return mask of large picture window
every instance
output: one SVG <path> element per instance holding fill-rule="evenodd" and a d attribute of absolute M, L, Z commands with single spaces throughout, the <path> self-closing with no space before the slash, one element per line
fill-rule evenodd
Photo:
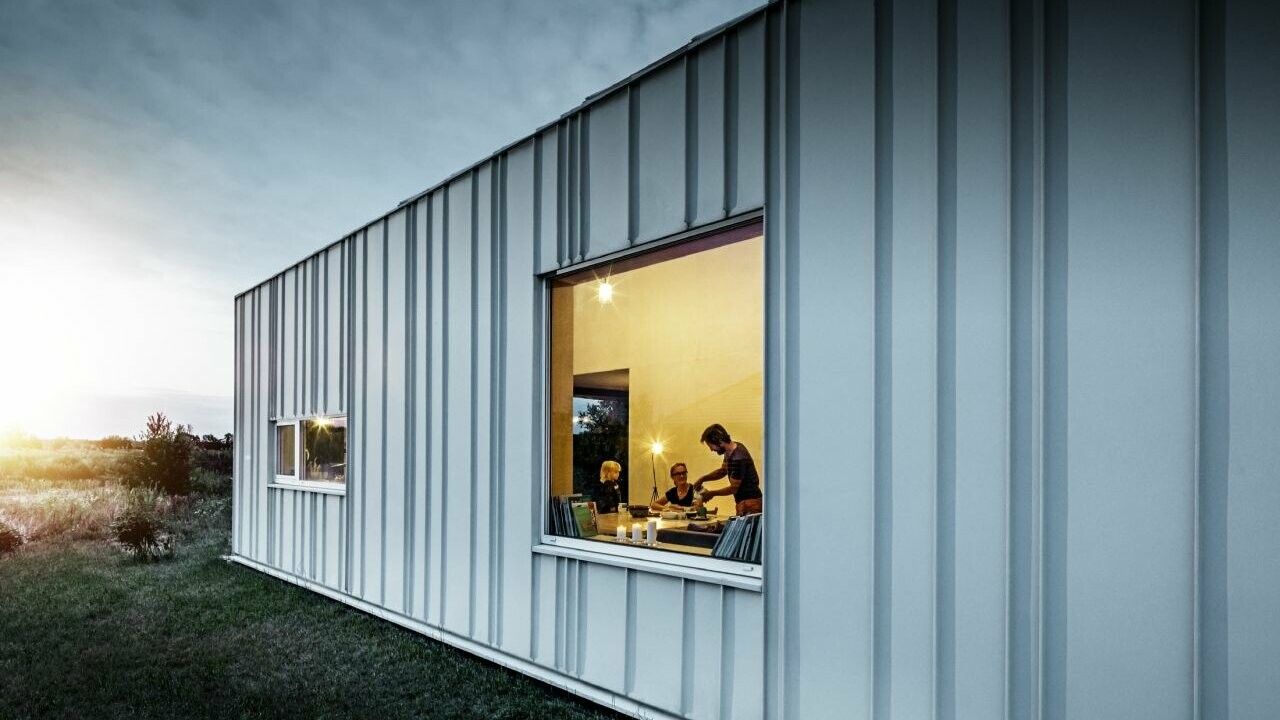
<path fill-rule="evenodd" d="M 550 462 L 548 534 L 618 545 L 759 563 L 764 500 L 763 445 L 764 256 L 759 224 L 660 249 L 550 281 Z"/>

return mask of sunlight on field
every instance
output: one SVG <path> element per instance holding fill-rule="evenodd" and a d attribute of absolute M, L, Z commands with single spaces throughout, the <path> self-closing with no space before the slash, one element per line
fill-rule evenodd
<path fill-rule="evenodd" d="M 0 448 L 0 521 L 19 531 L 28 542 L 49 538 L 83 539 L 104 537 L 111 521 L 124 505 L 125 488 L 109 480 L 130 451 L 97 449 L 92 443 L 68 441 L 55 443 L 37 442 L 37 447 L 22 447 L 15 443 Z"/>

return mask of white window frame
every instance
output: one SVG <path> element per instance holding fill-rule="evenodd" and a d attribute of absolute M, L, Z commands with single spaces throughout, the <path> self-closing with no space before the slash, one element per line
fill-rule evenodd
<path fill-rule="evenodd" d="M 273 427 L 277 429 L 273 437 L 276 456 L 279 452 L 278 428 L 282 426 L 294 426 L 294 460 L 295 476 L 274 474 L 274 469 L 278 467 L 278 458 L 274 456 L 273 481 L 268 487 L 301 490 L 345 496 L 347 487 L 351 480 L 350 464 L 347 468 L 346 480 L 341 484 L 330 481 L 304 479 L 303 449 L 305 440 L 304 435 L 304 422 L 319 418 L 347 420 L 347 416 L 344 412 L 334 414 L 319 414 L 273 418 Z M 350 458 L 350 426 L 348 422 L 345 456 Z"/>
<path fill-rule="evenodd" d="M 748 214 L 640 246 L 540 275 L 536 279 L 541 297 L 542 363 L 543 367 L 539 414 L 542 469 L 534 476 L 540 481 L 534 495 L 539 508 L 539 537 L 531 549 L 536 554 L 561 556 L 623 568 L 633 569 L 756 591 L 761 591 L 763 583 L 763 565 L 616 542 L 609 538 L 598 540 L 557 536 L 549 533 L 549 505 L 551 497 L 551 434 L 549 418 L 550 406 L 552 329 L 551 324 L 551 287 L 558 279 L 595 267 L 607 266 L 622 259 L 645 255 L 661 248 L 706 238 L 756 224 L 763 234 L 763 211 Z"/>

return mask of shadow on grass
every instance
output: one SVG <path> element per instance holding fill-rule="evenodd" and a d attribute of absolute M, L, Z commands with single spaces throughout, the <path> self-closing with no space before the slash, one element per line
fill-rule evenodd
<path fill-rule="evenodd" d="M 291 718 L 347 717 L 502 718 L 613 718 L 617 716 L 544 684 L 294 586 L 224 561 L 226 530 L 213 530 L 188 539 L 172 561 L 148 565 L 136 563 L 105 543 L 70 539 L 30 545 L 0 560 L 0 718 L 91 717 L 104 718 L 234 717 Z"/>

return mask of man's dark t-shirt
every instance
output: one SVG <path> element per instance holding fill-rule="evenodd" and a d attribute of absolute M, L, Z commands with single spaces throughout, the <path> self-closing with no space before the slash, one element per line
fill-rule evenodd
<path fill-rule="evenodd" d="M 743 444 L 737 443 L 736 447 L 725 456 L 725 460 L 729 479 L 734 480 L 740 480 L 740 485 L 734 495 L 735 503 L 753 499 L 762 498 L 759 475 L 752 456 Z"/>
<path fill-rule="evenodd" d="M 679 497 L 677 488 L 673 487 L 666 491 L 665 497 L 668 503 L 680 506 L 691 507 L 694 501 L 695 493 L 691 484 L 687 486 L 687 493 L 683 498 Z"/>

